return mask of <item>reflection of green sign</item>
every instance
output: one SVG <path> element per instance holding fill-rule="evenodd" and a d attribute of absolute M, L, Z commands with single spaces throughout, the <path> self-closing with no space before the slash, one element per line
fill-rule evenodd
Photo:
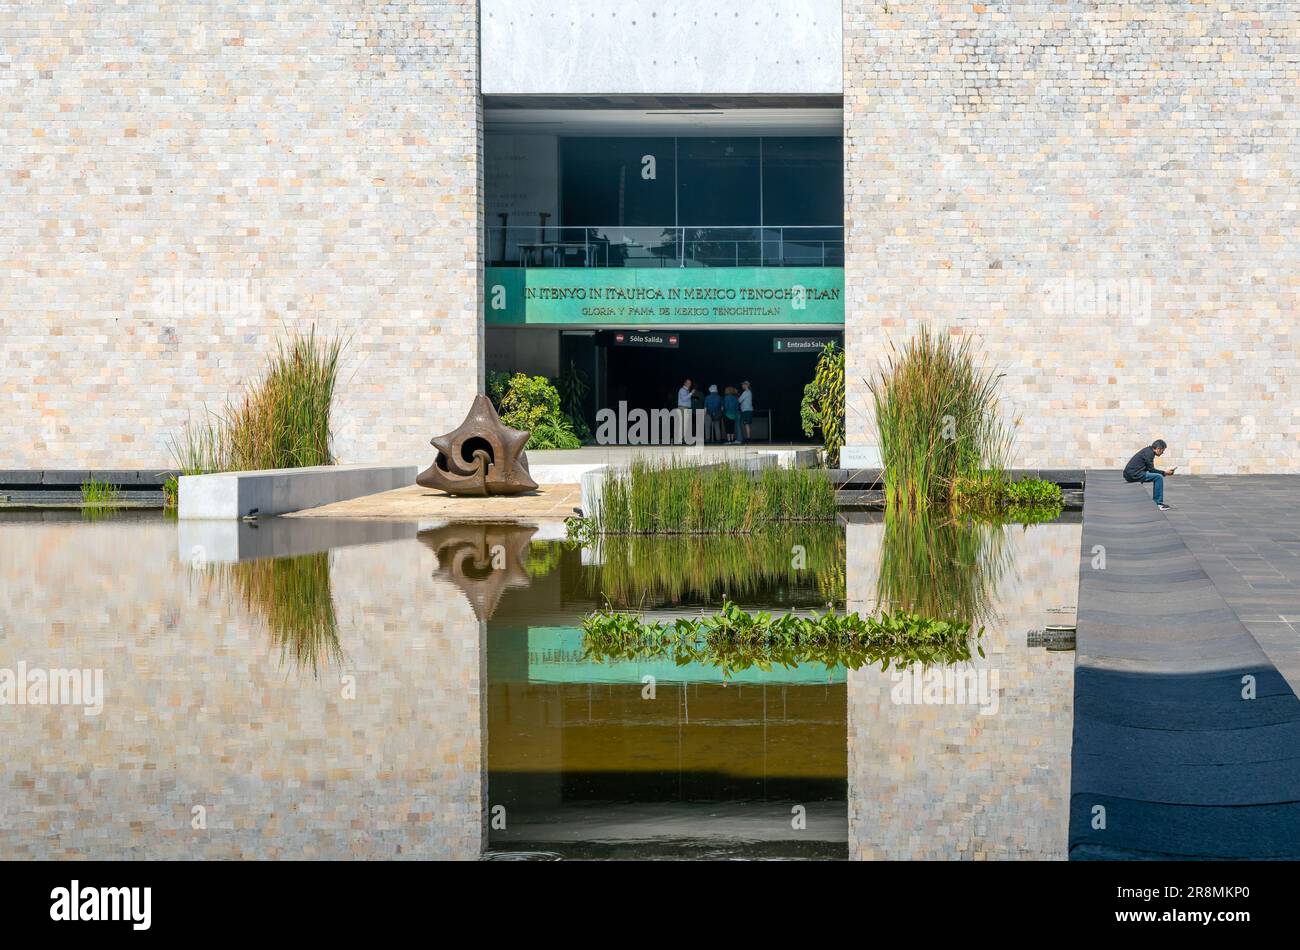
<path fill-rule="evenodd" d="M 821 663 L 807 663 L 788 669 L 777 665 L 770 673 L 756 668 L 735 672 L 727 680 L 719 668 L 699 663 L 689 663 L 679 666 L 669 659 L 616 661 L 602 663 L 584 659 L 583 635 L 580 627 L 530 627 L 527 632 L 529 682 L 603 683 L 610 684 L 641 684 L 645 675 L 653 676 L 657 682 L 793 683 L 840 683 L 846 681 L 846 670 L 839 668 L 829 669 Z"/>
<path fill-rule="evenodd" d="M 487 325 L 538 325 L 683 326 L 787 324 L 840 325 L 844 323 L 843 268 L 739 268 L 486 268 L 484 286 L 484 312 Z"/>

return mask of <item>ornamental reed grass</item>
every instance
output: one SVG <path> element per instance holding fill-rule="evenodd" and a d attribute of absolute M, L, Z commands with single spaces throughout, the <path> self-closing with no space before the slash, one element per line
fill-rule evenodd
<path fill-rule="evenodd" d="M 887 505 L 915 509 L 946 499 L 956 479 L 982 471 L 1004 473 L 1014 441 L 1014 427 L 1003 422 L 998 397 L 999 375 L 975 359 L 969 336 L 956 343 L 950 334 L 940 334 L 924 328 L 899 351 L 893 348 L 884 368 L 868 384 L 873 398 L 883 469 L 883 485 Z"/>
<path fill-rule="evenodd" d="M 836 515 L 834 487 L 826 470 L 773 468 L 756 473 L 732 463 L 700 466 L 678 459 L 651 461 L 638 457 L 626 470 L 613 472 L 604 479 L 601 498 L 590 518 L 599 534 L 664 534 L 749 533 L 774 523 L 833 521 Z"/>
<path fill-rule="evenodd" d="M 115 507 L 121 503 L 120 490 L 118 486 L 101 482 L 91 478 L 80 486 L 81 497 L 83 506 L 92 507 Z"/>
<path fill-rule="evenodd" d="M 306 336 L 295 334 L 287 341 L 280 340 L 262 378 L 246 387 L 237 401 L 228 401 L 223 413 L 210 413 L 203 422 L 187 424 L 179 441 L 173 440 L 172 453 L 183 474 L 305 467 L 335 464 L 330 445 L 332 404 L 344 341 L 317 339 L 314 326 Z"/>

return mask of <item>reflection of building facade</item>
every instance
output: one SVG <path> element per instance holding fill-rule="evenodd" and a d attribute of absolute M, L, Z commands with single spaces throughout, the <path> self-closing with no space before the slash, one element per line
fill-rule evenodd
<path fill-rule="evenodd" d="M 1281 66 L 1297 55 L 1295 10 L 1248 2 L 1239 17 L 1142 5 L 1114 10 L 1072 0 L 1046 20 L 1037 9 L 937 11 L 932 4 L 820 0 L 696 4 L 666 0 L 645 16 L 540 0 L 424 2 L 382 7 L 345 0 L 289 3 L 277 17 L 233 0 L 195 2 L 186 21 L 98 0 L 49 16 L 48 3 L 20 3 L 6 21 L 17 37 L 13 68 L 33 78 L 9 111 L 25 147 L 4 152 L 8 197 L 0 240 L 19 263 L 0 288 L 0 313 L 12 358 L 0 362 L 0 389 L 14 395 L 5 418 L 10 467 L 135 467 L 168 464 L 167 438 L 202 404 L 218 405 L 260 366 L 267 345 L 284 324 L 306 319 L 354 338 L 337 412 L 339 453 L 353 461 L 420 456 L 429 433 L 454 427 L 488 368 L 557 374 L 573 364 L 590 375 L 595 405 L 662 405 L 685 373 L 726 384 L 752 378 L 776 438 L 798 437 L 798 396 L 812 356 L 773 350 L 773 337 L 844 336 L 849 356 L 850 459 L 872 459 L 866 377 L 885 348 L 925 320 L 981 336 L 1018 414 L 1023 465 L 1113 465 L 1157 432 L 1206 469 L 1297 468 L 1295 286 L 1300 241 L 1291 207 L 1299 155 Z M 622 347 L 611 334 L 629 326 L 675 331 L 677 348 Z M 1231 447 L 1267 434 L 1274 456 L 1256 463 Z M 267 50 L 288 51 L 293 70 L 267 70 Z M 159 61 L 176 73 L 164 89 L 153 80 Z M 123 89 L 141 108 L 120 112 Z"/>
<path fill-rule="evenodd" d="M 0 858 L 164 859 L 475 859 L 482 848 L 481 626 L 457 589 L 433 575 L 436 561 L 429 549 L 410 540 L 334 549 L 327 557 L 343 662 L 323 664 L 318 673 L 285 664 L 262 619 L 238 596 L 175 557 L 175 525 L 168 521 L 128 521 L 93 526 L 7 523 L 0 537 L 0 618 L 6 654 L 46 668 L 103 668 L 106 702 L 94 719 L 67 708 L 0 705 L 5 751 L 0 770 Z"/>
<path fill-rule="evenodd" d="M 986 655 L 968 665 L 997 691 L 997 711 L 990 715 L 975 702 L 956 702 L 951 690 L 942 702 L 899 702 L 897 678 L 875 668 L 848 673 L 848 756 L 850 857 L 864 859 L 997 859 L 1014 858 L 1065 859 L 1067 841 L 1073 713 L 1074 654 L 1027 647 L 1026 631 L 1073 617 L 1078 587 L 1079 524 L 1003 528 L 1013 564 L 993 595 L 1000 621 L 990 624 L 982 641 Z M 884 524 L 878 523 L 849 525 L 848 597 L 850 610 L 870 610 L 875 607 Z"/>
<path fill-rule="evenodd" d="M 489 827 L 488 847 L 494 851 L 554 852 L 575 857 L 795 857 L 843 859 L 846 855 L 844 672 L 800 669 L 738 676 L 728 683 L 715 667 L 639 661 L 598 664 L 583 660 L 580 618 L 597 603 L 580 576 L 586 571 L 576 550 L 545 573 L 534 573 L 530 587 L 507 590 L 487 627 L 486 703 L 489 805 L 506 809 L 506 827 Z M 794 806 L 803 808 L 802 828 L 792 823 Z"/>

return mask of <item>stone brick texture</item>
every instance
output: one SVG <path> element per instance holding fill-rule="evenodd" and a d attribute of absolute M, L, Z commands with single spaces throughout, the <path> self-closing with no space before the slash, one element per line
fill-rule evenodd
<path fill-rule="evenodd" d="M 0 467 L 129 468 L 170 465 L 169 441 L 189 419 L 219 408 L 263 367 L 278 338 L 309 327 L 348 339 L 334 417 L 336 455 L 345 462 L 424 459 L 430 436 L 458 424 L 481 380 L 481 146 L 477 4 L 468 0 L 284 0 L 271 4 L 202 0 L 177 3 L 41 0 L 0 6 Z"/>
<path fill-rule="evenodd" d="M 1007 566 L 989 586 L 996 617 L 979 640 L 985 656 L 951 668 L 954 674 L 984 676 L 988 709 L 950 693 L 942 703 L 896 701 L 910 696 L 907 679 L 900 690 L 898 671 L 866 667 L 847 673 L 848 717 L 849 856 L 851 860 L 1063 860 L 1068 849 L 1075 655 L 1027 645 L 1028 633 L 1051 624 L 1073 624 L 1077 602 L 1081 525 L 1062 523 L 1029 527 L 1013 526 L 991 529 L 1003 536 L 989 546 Z M 884 527 L 880 522 L 848 526 L 847 608 L 864 613 L 877 610 Z"/>
<path fill-rule="evenodd" d="M 339 656 L 321 647 L 314 669 L 283 641 L 271 597 L 251 595 L 231 577 L 232 565 L 205 562 L 201 545 L 178 551 L 176 527 L 161 520 L 114 519 L 94 526 L 30 520 L 8 522 L 0 536 L 0 627 L 5 633 L 4 668 L 102 670 L 103 710 L 93 717 L 70 705 L 0 705 L 5 754 L 0 759 L 0 860 L 277 860 L 476 860 L 484 842 L 486 733 L 481 693 L 484 630 L 461 591 L 439 576 L 434 552 L 416 540 L 331 550 L 326 597 L 337 620 Z M 206 829 L 195 826 L 196 806 L 205 809 Z"/>
<path fill-rule="evenodd" d="M 1300 302 L 1300 115 L 1300 7 L 1291 2 L 1080 2 L 950 3 L 844 0 L 848 404 L 850 445 L 875 445 L 867 380 L 887 353 L 925 323 L 942 332 L 975 336 L 990 364 L 1002 370 L 1008 416 L 1020 416 L 1018 464 L 1113 467 L 1158 436 L 1171 443 L 1165 461 L 1202 472 L 1300 471 L 1300 419 L 1297 309 Z"/>

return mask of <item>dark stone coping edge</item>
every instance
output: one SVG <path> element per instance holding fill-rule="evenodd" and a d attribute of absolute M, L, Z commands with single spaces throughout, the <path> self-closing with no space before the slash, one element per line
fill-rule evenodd
<path fill-rule="evenodd" d="M 0 492 L 6 490 L 40 490 L 46 488 L 59 488 L 78 487 L 91 480 L 124 488 L 160 489 L 169 477 L 181 475 L 179 471 L 151 469 L 119 470 L 75 470 L 53 469 L 29 470 L 10 470 L 0 469 Z"/>
<path fill-rule="evenodd" d="M 1082 489 L 1086 487 L 1086 474 L 1084 469 L 1068 469 L 1042 468 L 1040 469 L 1011 469 L 1009 473 L 1012 479 L 1016 481 L 1032 478 L 1038 478 L 1055 483 L 1064 488 L 1075 488 Z M 877 489 L 882 488 L 881 481 L 882 468 L 866 468 L 848 469 L 840 468 L 828 470 L 835 485 L 852 484 Z"/>

